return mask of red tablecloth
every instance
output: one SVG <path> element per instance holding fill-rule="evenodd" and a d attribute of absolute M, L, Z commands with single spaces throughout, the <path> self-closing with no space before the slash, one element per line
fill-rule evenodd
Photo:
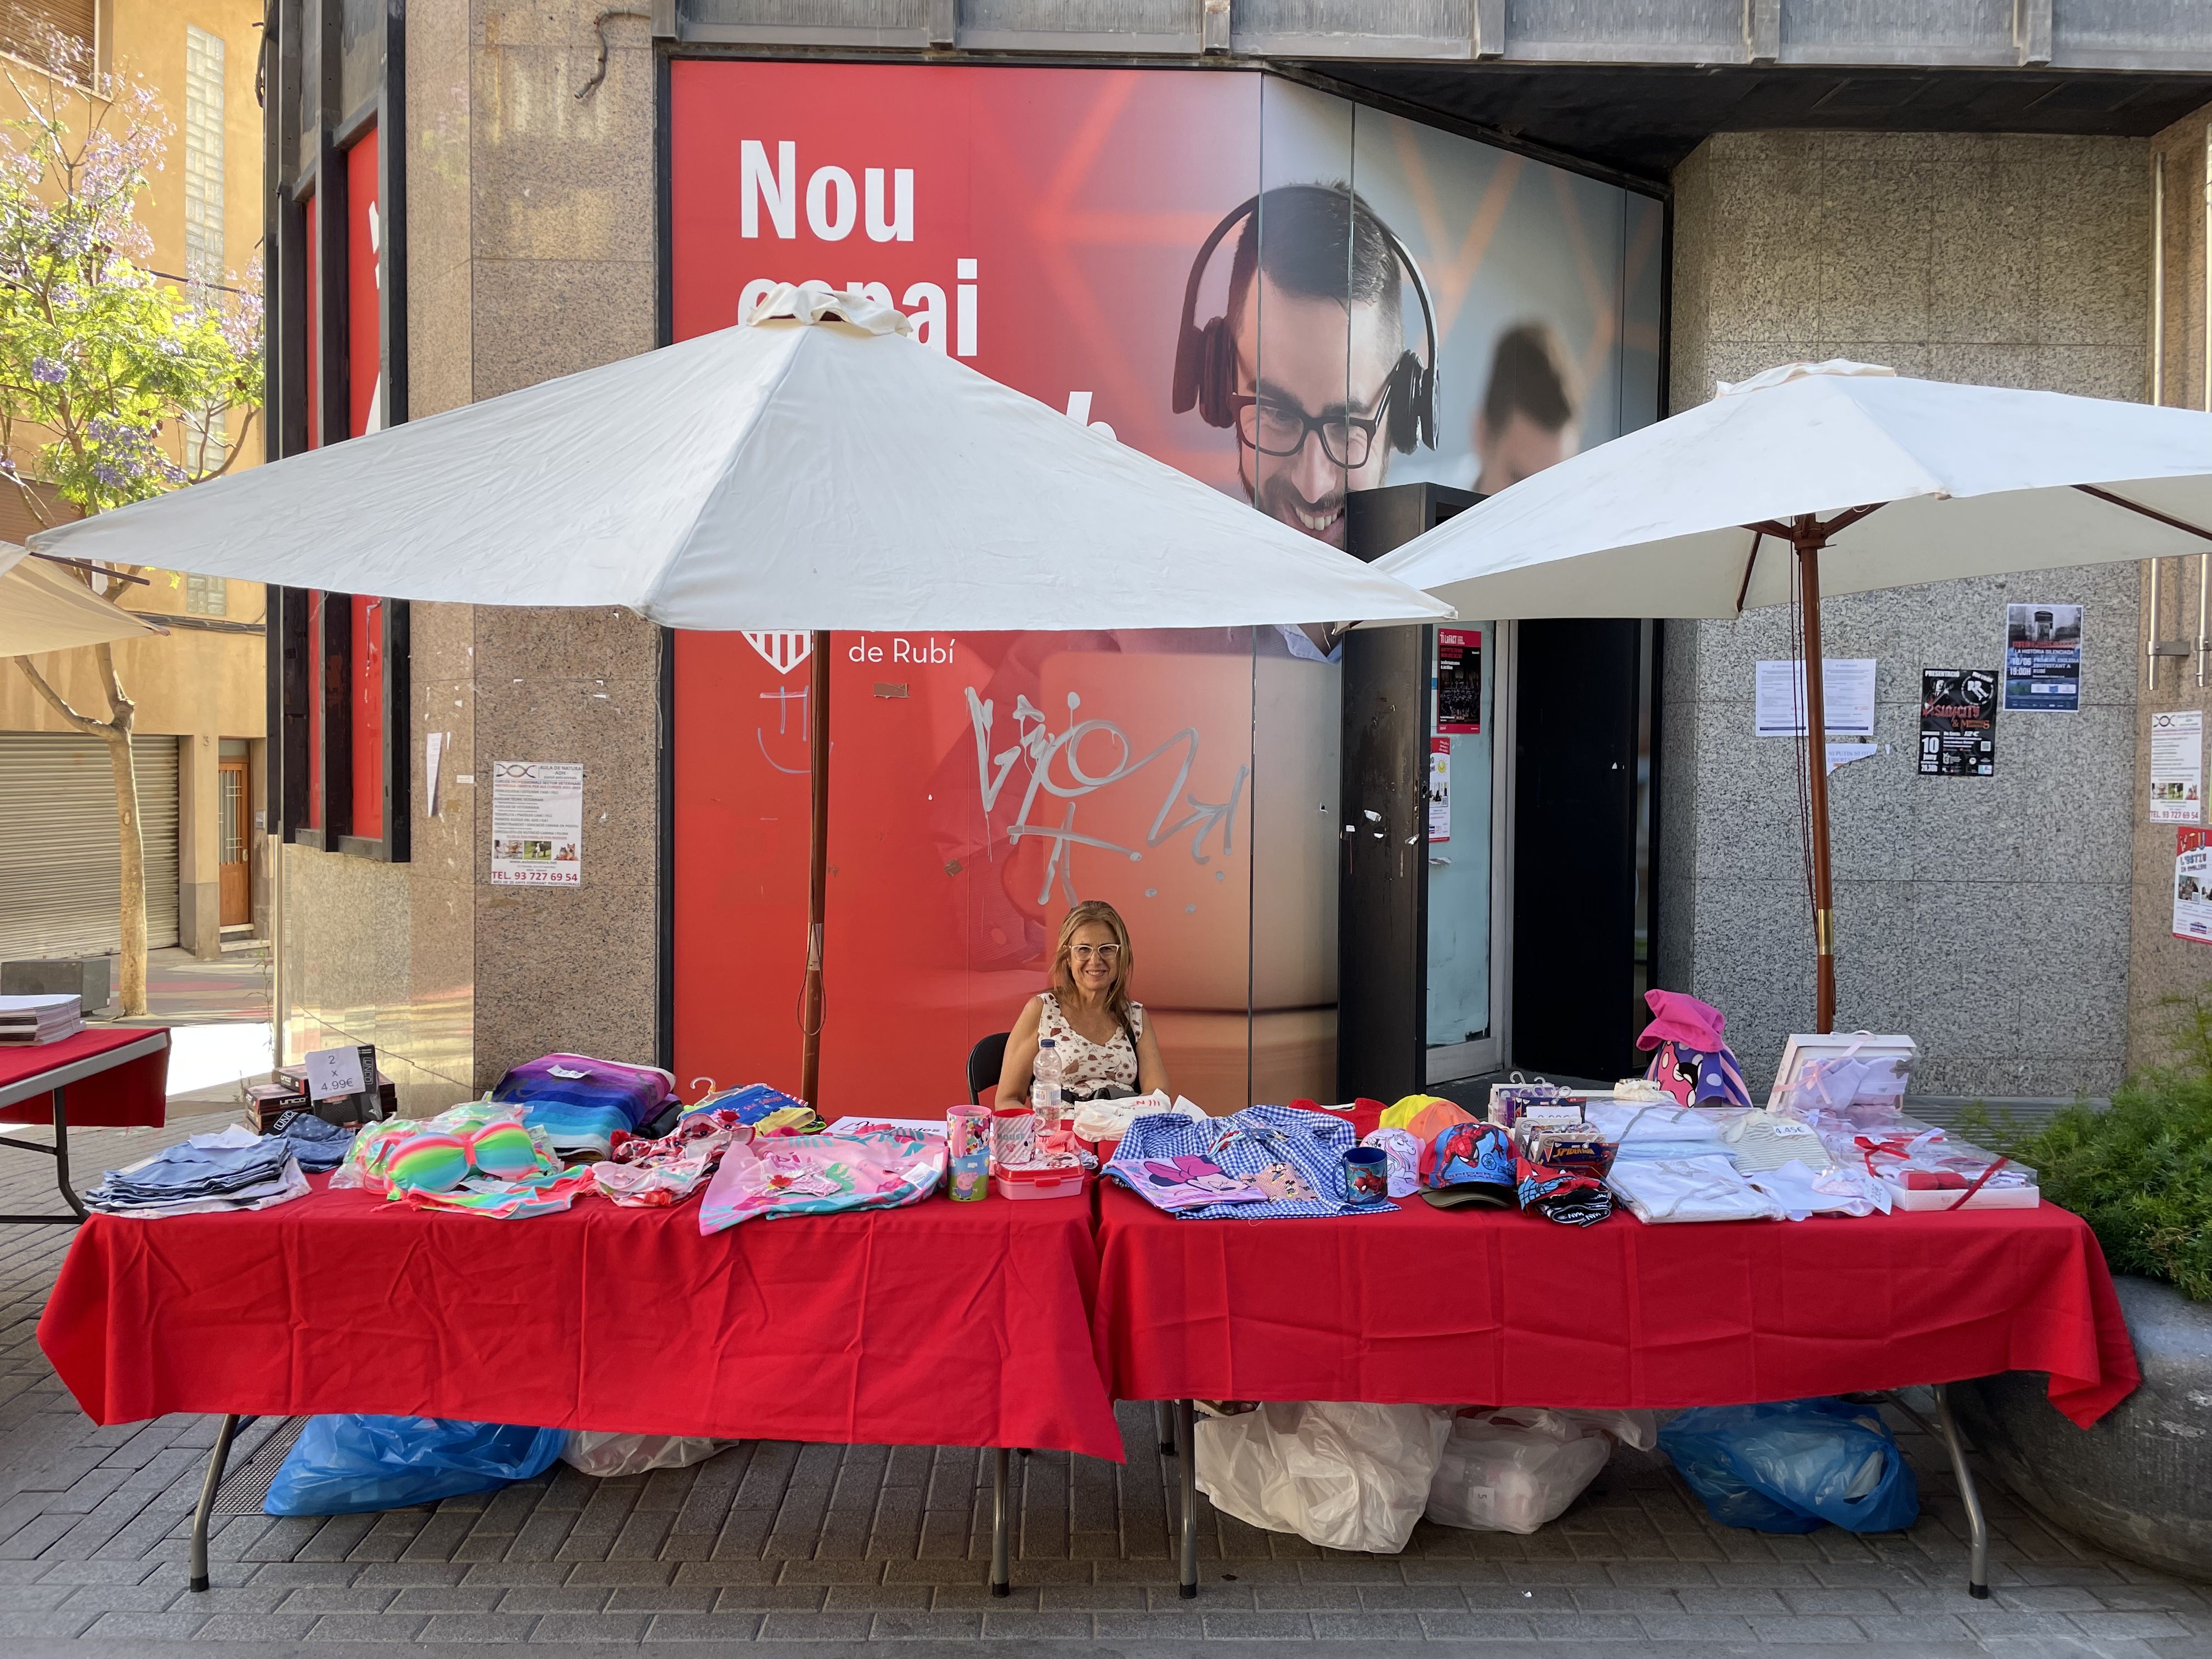
<path fill-rule="evenodd" d="M 167 1053 L 167 1028 L 104 1026 L 88 1029 L 58 1042 L 0 1048 L 0 1089 L 70 1063 L 110 1052 L 153 1036 L 165 1038 L 159 1051 L 129 1060 L 65 1086 L 66 1121 L 70 1127 L 158 1127 L 165 1123 Z M 42 1093 L 0 1109 L 0 1123 L 52 1122 L 51 1093 Z"/>
<path fill-rule="evenodd" d="M 1120 1462 L 1123 1452 L 1091 1336 L 1097 1261 L 1085 1200 L 925 1203 L 884 1212 L 750 1222 L 702 1238 L 696 1202 L 674 1210 L 623 1208 L 591 1195 L 561 1214 L 513 1221 L 412 1211 L 358 1191 L 324 1191 L 269 1211 L 141 1220 L 94 1214 L 77 1233 L 39 1328 L 39 1342 L 83 1409 L 103 1425 L 178 1413 L 422 1414 L 542 1426 L 849 1443 L 993 1445 L 1073 1450 Z"/>
<path fill-rule="evenodd" d="M 1103 1194 L 1097 1327 L 1115 1397 L 1351 1401 L 1605 1407 L 1668 1407 L 1758 1401 L 1951 1381 L 2015 1369 L 2048 1371 L 2052 1403 L 2085 1427 L 2127 1395 L 2140 1376 L 2106 1264 L 2087 1224 L 2056 1206 L 1770 1223 L 1646 1225 L 1623 1213 L 1584 1230 L 1508 1212 L 1443 1211 L 1410 1199 L 1393 1216 L 1241 1222 L 1176 1219 L 1115 1187 Z"/>

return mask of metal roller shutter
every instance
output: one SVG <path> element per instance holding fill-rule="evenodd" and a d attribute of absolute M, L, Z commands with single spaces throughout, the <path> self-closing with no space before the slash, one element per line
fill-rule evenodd
<path fill-rule="evenodd" d="M 81 734 L 0 733 L 0 958 L 106 954 L 118 950 L 119 849 L 112 777 L 105 744 Z M 178 743 L 173 736 L 138 736 L 132 745 L 146 862 L 149 947 L 174 945 L 179 939 Z"/>

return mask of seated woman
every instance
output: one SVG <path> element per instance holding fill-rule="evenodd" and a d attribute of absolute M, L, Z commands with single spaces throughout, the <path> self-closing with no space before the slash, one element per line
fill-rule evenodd
<path fill-rule="evenodd" d="M 1008 1038 L 996 1103 L 1003 1109 L 1028 1104 L 1040 1038 L 1052 1037 L 1061 1062 L 1064 1090 L 1085 1098 L 1110 1085 L 1137 1094 L 1167 1089 L 1168 1081 L 1156 1037 L 1141 1005 L 1127 1000 L 1133 965 L 1127 929 L 1114 907 L 1101 901 L 1087 901 L 1073 907 L 1061 924 L 1050 974 L 1052 988 L 1028 1001 Z"/>

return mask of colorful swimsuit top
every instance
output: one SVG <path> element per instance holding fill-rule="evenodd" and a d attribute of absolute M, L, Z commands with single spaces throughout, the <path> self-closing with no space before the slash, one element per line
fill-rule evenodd
<path fill-rule="evenodd" d="M 1052 992 L 1048 990 L 1041 994 L 1042 1012 L 1037 1036 L 1054 1040 L 1062 1063 L 1064 1086 L 1088 1090 L 1111 1084 L 1135 1088 L 1139 1071 L 1131 1034 L 1141 1034 L 1145 1017 L 1141 1004 L 1128 1004 L 1129 1030 L 1117 1031 L 1109 1042 L 1097 1043 L 1072 1029 Z"/>

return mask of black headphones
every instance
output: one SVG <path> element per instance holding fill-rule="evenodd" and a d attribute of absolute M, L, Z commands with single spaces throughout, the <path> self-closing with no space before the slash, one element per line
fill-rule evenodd
<path fill-rule="evenodd" d="M 1237 343 L 1226 316 L 1214 317 L 1200 328 L 1194 321 L 1199 291 L 1212 256 L 1231 231 L 1257 213 L 1263 196 L 1254 196 L 1223 218 L 1200 246 L 1191 270 L 1182 309 L 1173 376 L 1171 408 L 1179 414 L 1196 407 L 1207 424 L 1224 428 L 1236 424 Z M 1388 380 L 1388 436 L 1392 447 L 1404 454 L 1436 443 L 1437 336 L 1431 300 L 1417 264 L 1395 233 L 1354 194 L 1351 210 L 1378 231 L 1416 293 L 1424 317 L 1426 362 L 1409 349 L 1402 353 Z M 1335 199 L 1345 192 L 1319 184 L 1278 186 L 1265 195 L 1308 192 Z"/>

